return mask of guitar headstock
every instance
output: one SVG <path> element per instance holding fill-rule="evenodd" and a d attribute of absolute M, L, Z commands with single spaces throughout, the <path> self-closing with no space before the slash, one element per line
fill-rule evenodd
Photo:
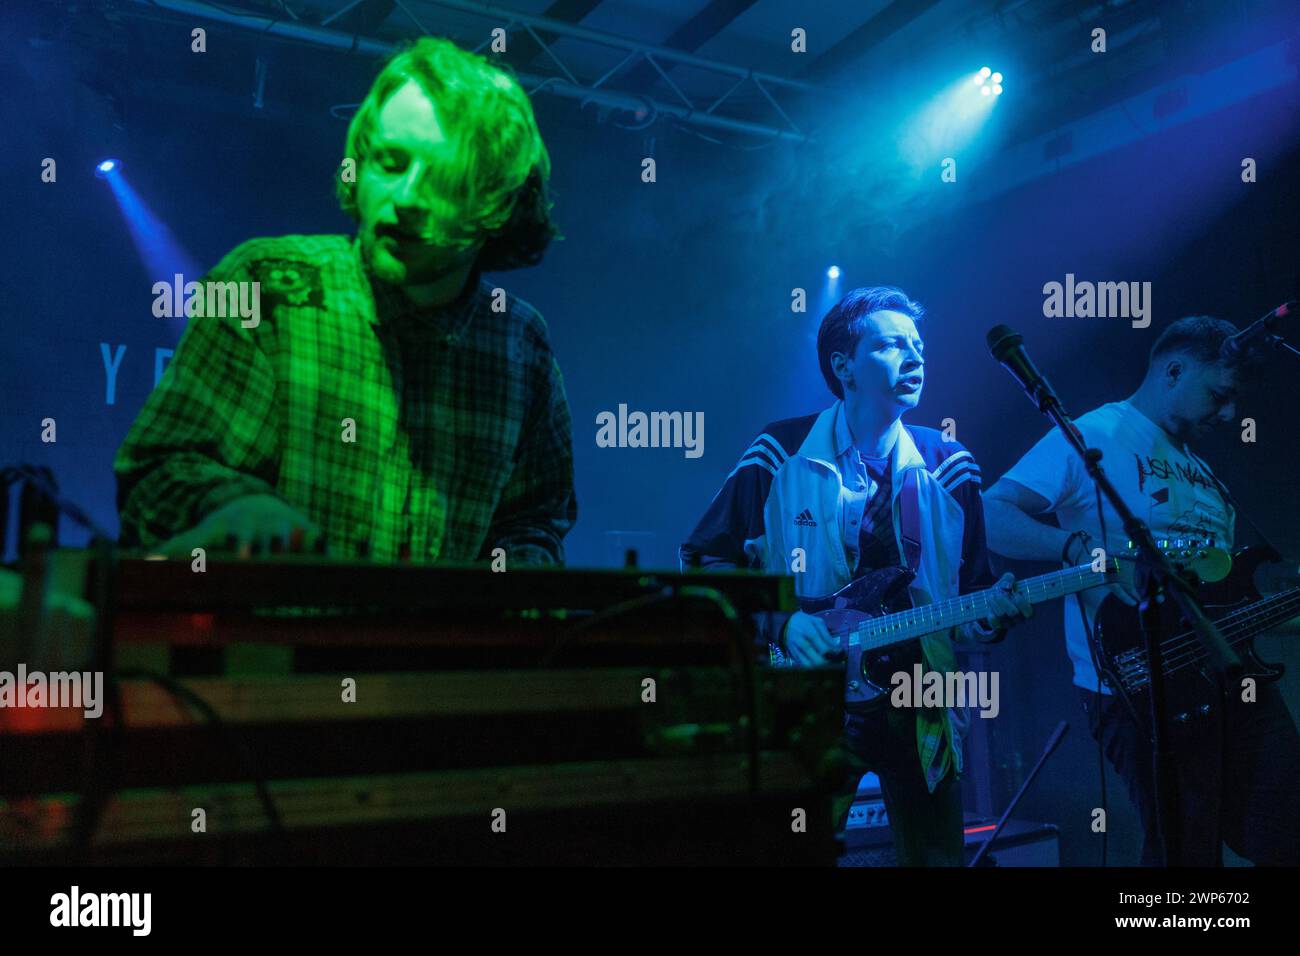
<path fill-rule="evenodd" d="M 1161 552 L 1180 570 L 1193 574 L 1203 583 L 1216 583 L 1225 579 L 1231 571 L 1233 563 L 1231 553 L 1208 542 L 1191 539 L 1158 539 L 1156 543 Z M 1133 568 L 1139 554 L 1130 540 L 1128 549 L 1118 555 L 1118 573 L 1121 583 L 1132 584 Z"/>

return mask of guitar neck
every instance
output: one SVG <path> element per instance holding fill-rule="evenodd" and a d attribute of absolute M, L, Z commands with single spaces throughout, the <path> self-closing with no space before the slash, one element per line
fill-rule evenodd
<path fill-rule="evenodd" d="M 990 589 L 970 593 L 908 610 L 874 618 L 862 624 L 851 637 L 860 640 L 863 650 L 879 649 L 911 640 L 932 633 L 946 630 L 993 617 Z M 1025 595 L 1032 605 L 1048 601 L 1108 583 L 1117 565 L 1112 559 L 1105 572 L 1094 570 L 1092 564 L 1085 564 L 1021 580 L 1014 585 L 1016 593 Z"/>
<path fill-rule="evenodd" d="M 1230 645 L 1238 645 L 1300 614 L 1300 588 L 1294 588 L 1265 598 L 1221 616 L 1213 622 Z M 1194 632 L 1188 631 L 1161 642 L 1161 652 L 1166 662 L 1166 673 L 1199 663 L 1204 655 Z"/>

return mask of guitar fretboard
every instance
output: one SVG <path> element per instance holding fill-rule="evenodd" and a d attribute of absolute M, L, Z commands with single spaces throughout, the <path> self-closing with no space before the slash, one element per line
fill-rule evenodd
<path fill-rule="evenodd" d="M 983 590 L 872 619 L 859 626 L 850 636 L 850 642 L 859 641 L 864 651 L 879 649 L 926 635 L 992 617 L 989 590 Z M 1033 605 L 1108 583 L 1117 564 L 1112 560 L 1104 571 L 1094 569 L 1090 563 L 1017 581 L 1014 592 L 1024 594 Z"/>
<path fill-rule="evenodd" d="M 1217 618 L 1214 622 L 1230 646 L 1240 644 L 1259 634 L 1300 614 L 1300 588 L 1294 588 L 1263 599 Z M 1169 674 L 1188 667 L 1197 666 L 1205 659 L 1205 653 L 1195 633 L 1190 630 L 1161 642 L 1161 653 L 1165 673 Z M 1145 665 L 1146 655 L 1144 650 L 1141 655 Z"/>

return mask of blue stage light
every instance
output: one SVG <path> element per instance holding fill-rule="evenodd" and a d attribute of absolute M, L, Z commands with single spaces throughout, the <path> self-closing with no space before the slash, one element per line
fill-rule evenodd
<path fill-rule="evenodd" d="M 838 266 L 832 265 L 827 271 L 827 277 L 833 280 L 839 278 L 841 273 Z"/>
<path fill-rule="evenodd" d="M 988 67 L 983 67 L 974 77 L 975 84 L 980 86 L 982 95 L 986 96 L 995 95 L 1000 95 L 1003 91 L 1002 83 L 1004 78 L 1002 72 L 994 72 Z"/>
<path fill-rule="evenodd" d="M 117 160 L 113 159 L 107 159 L 96 165 L 96 175 L 100 178 L 106 178 L 107 175 L 117 169 L 119 164 Z"/>

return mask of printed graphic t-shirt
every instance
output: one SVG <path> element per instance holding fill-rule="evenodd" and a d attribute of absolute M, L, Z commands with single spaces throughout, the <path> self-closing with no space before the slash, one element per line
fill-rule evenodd
<path fill-rule="evenodd" d="M 1147 524 L 1156 539 L 1197 539 L 1230 549 L 1236 520 L 1232 508 L 1222 497 L 1206 463 L 1126 401 L 1106 404 L 1075 421 L 1090 446 L 1102 451 L 1102 467 L 1130 509 Z M 1082 462 L 1056 429 L 1051 430 L 1004 477 L 1044 497 L 1065 531 L 1084 530 L 1093 536 L 1095 548 L 1103 539 L 1097 513 L 1097 496 L 1094 483 L 1086 473 Z M 1091 630 L 1095 612 L 1110 590 L 1096 587 L 1064 600 L 1066 648 L 1073 665 L 1075 685 L 1095 691 L 1099 683 L 1079 610 L 1080 598 Z M 1128 541 L 1119 516 L 1103 496 L 1107 554 L 1125 551 Z"/>

